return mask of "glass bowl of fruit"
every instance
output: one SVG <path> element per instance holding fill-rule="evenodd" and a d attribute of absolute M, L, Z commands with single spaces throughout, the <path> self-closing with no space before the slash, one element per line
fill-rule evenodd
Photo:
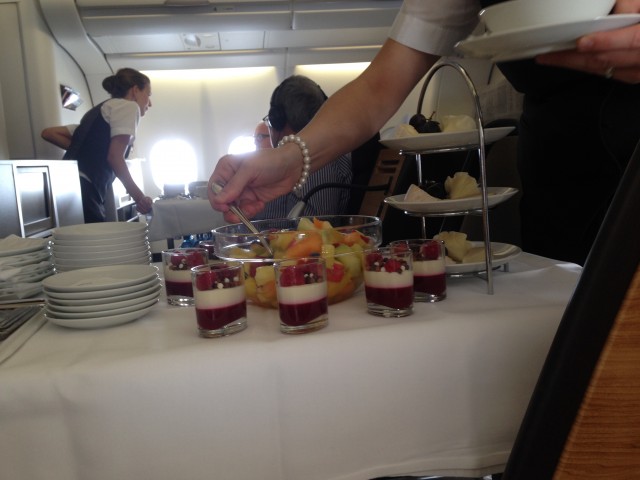
<path fill-rule="evenodd" d="M 222 226 L 212 230 L 216 256 L 223 260 L 241 260 L 244 264 L 247 300 L 256 305 L 276 309 L 278 305 L 275 283 L 274 261 L 282 259 L 321 256 L 325 258 L 327 268 L 328 304 L 337 303 L 351 297 L 363 281 L 363 251 L 381 244 L 382 238 L 381 221 L 378 217 L 355 215 L 335 215 L 333 216 L 301 217 L 290 219 L 276 219 L 260 220 L 252 222 L 260 234 L 253 234 L 244 224 L 234 224 Z M 273 256 L 269 255 L 261 240 L 266 240 L 273 251 Z"/>

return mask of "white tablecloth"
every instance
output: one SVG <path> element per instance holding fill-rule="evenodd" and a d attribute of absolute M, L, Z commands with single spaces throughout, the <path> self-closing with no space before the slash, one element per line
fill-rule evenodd
<path fill-rule="evenodd" d="M 330 325 L 321 331 L 301 336 L 287 336 L 278 331 L 277 311 L 250 307 L 248 330 L 222 339 L 197 338 L 194 310 L 160 303 L 143 319 L 121 326 L 98 330 L 70 330 L 47 323 L 0 367 L 0 477 L 9 479 L 84 480 L 205 480 L 361 480 L 383 475 L 483 473 L 500 470 L 505 463 L 553 335 L 578 278 L 580 267 L 524 254 L 511 263 L 511 272 L 495 272 L 495 295 L 487 295 L 485 282 L 477 278 L 449 279 L 447 300 L 434 304 L 418 304 L 412 317 L 387 319 L 366 315 L 363 293 L 330 308 Z"/>
<path fill-rule="evenodd" d="M 222 214 L 212 208 L 208 200 L 197 198 L 172 198 L 156 200 L 153 205 L 153 210 L 149 225 L 149 241 L 155 241 L 195 234 L 207 233 L 214 228 L 226 224 Z"/>

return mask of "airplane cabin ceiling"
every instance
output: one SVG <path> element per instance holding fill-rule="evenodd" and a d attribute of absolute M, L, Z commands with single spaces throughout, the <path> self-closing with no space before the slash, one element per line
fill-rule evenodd
<path fill-rule="evenodd" d="M 235 0 L 231 1 L 195 0 L 39 0 L 46 21 L 54 36 L 88 74 L 99 74 L 125 66 L 146 70 L 256 66 L 272 66 L 290 68 L 297 64 L 369 62 L 384 40 L 401 4 L 402 0 L 349 0 L 345 1 L 279 0 Z"/>

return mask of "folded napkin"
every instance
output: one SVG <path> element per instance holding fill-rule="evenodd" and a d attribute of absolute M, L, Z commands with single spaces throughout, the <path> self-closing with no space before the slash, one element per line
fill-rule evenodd
<path fill-rule="evenodd" d="M 6 268 L 37 263 L 43 260 L 50 259 L 51 257 L 51 252 L 47 249 L 43 249 L 35 252 L 17 255 L 13 255 L 5 257 L 0 257 L 0 271 Z"/>
<path fill-rule="evenodd" d="M 32 283 L 26 282 L 24 283 L 17 283 L 4 287 L 0 288 L 0 301 L 7 301 L 28 298 L 42 292 L 42 287 L 41 282 Z"/>
<path fill-rule="evenodd" d="M 0 240 L 0 255 L 4 256 L 6 255 L 10 255 L 15 252 L 31 248 L 36 249 L 40 247 L 44 248 L 48 244 L 49 240 L 40 238 L 24 238 L 12 234 Z"/>

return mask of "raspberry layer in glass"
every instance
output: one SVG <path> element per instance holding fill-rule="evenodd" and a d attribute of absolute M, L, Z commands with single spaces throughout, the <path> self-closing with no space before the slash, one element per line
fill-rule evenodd
<path fill-rule="evenodd" d="M 369 302 L 395 309 L 405 309 L 411 307 L 413 303 L 413 272 L 409 270 L 404 270 L 400 272 L 370 271 L 364 272 L 366 298 Z"/>
<path fill-rule="evenodd" d="M 292 326 L 298 326 L 307 324 L 317 319 L 326 317 L 328 313 L 327 290 L 327 286 L 325 282 L 304 285 L 281 287 L 278 290 L 279 313 L 282 323 Z"/>
<path fill-rule="evenodd" d="M 413 259 L 414 283 L 414 287 L 415 291 L 434 295 L 443 295 L 446 291 L 446 286 L 445 265 L 442 259 L 437 260 L 417 261 Z"/>
<path fill-rule="evenodd" d="M 164 271 L 164 278 L 167 296 L 182 296 L 193 297 L 193 290 L 192 286 L 191 273 L 190 269 L 172 269 L 165 266 Z"/>
<path fill-rule="evenodd" d="M 197 322 L 200 328 L 206 330 L 218 330 L 233 322 L 246 318 L 246 306 L 244 285 L 230 288 L 203 290 L 195 290 L 195 303 Z"/>

